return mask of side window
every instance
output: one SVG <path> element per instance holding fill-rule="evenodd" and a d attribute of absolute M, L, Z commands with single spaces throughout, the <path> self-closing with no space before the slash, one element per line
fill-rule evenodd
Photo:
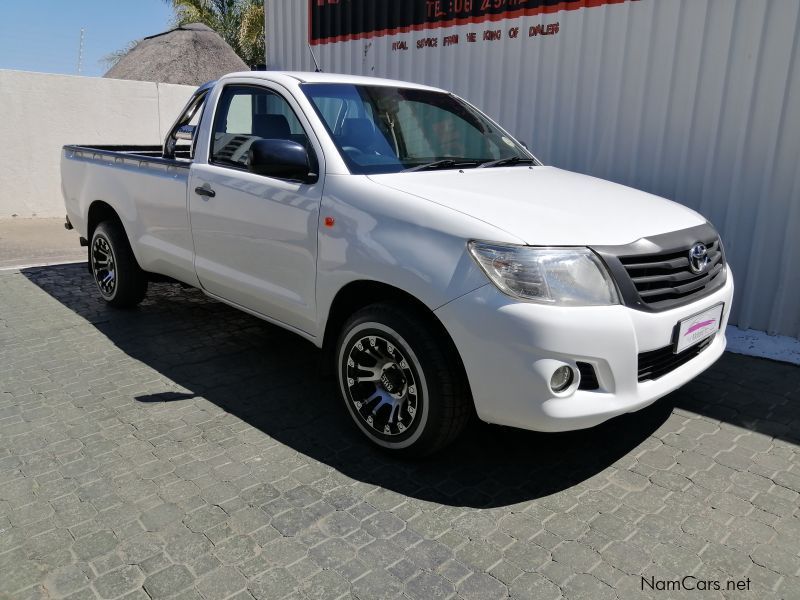
<path fill-rule="evenodd" d="M 258 87 L 233 85 L 225 87 L 219 99 L 213 127 L 210 162 L 241 168 L 248 168 L 248 151 L 253 142 L 260 139 L 290 139 L 310 148 L 307 136 L 293 109 L 283 97 L 269 90 Z"/>

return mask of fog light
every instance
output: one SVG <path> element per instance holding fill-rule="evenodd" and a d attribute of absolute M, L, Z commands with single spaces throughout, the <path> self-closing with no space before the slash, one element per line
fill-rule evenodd
<path fill-rule="evenodd" d="M 561 366 L 554 371 L 550 381 L 550 386 L 553 392 L 558 393 L 562 392 L 568 388 L 572 383 L 574 378 L 573 371 L 570 366 Z"/>

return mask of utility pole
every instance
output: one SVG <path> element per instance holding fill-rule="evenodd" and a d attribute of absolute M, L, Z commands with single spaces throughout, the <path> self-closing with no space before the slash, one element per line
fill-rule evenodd
<path fill-rule="evenodd" d="M 81 28 L 80 32 L 80 36 L 78 57 L 77 72 L 79 76 L 82 72 L 82 68 L 84 47 L 84 39 L 85 29 Z"/>

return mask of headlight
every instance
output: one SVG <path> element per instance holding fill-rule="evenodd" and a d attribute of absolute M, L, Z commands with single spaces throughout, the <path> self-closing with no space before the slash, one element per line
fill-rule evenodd
<path fill-rule="evenodd" d="M 591 306 L 617 304 L 619 301 L 615 286 L 601 260 L 589 248 L 571 247 L 532 247 L 471 241 L 468 245 L 469 251 L 493 283 L 503 292 L 514 297 L 544 303 L 568 306 Z"/>

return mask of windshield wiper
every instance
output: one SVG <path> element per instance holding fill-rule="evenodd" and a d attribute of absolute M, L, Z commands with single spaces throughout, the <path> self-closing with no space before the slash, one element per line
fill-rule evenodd
<path fill-rule="evenodd" d="M 457 166 L 477 166 L 481 161 L 470 160 L 443 159 L 427 163 L 406 169 L 400 172 L 408 172 L 432 170 L 454 168 Z"/>
<path fill-rule="evenodd" d="M 478 168 L 488 168 L 521 164 L 536 164 L 535 159 L 530 158 L 514 156 L 491 161 L 480 164 Z"/>

